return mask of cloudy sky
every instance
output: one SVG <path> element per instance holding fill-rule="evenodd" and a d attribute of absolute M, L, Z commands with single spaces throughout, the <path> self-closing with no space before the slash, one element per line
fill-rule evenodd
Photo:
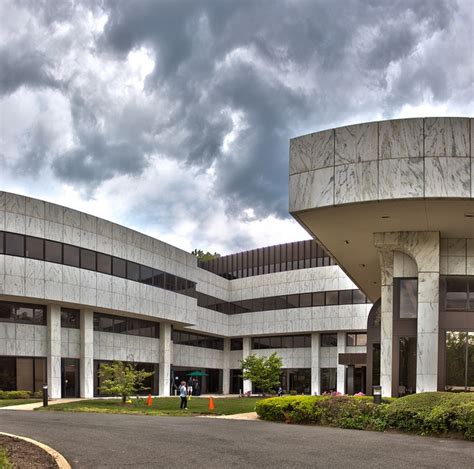
<path fill-rule="evenodd" d="M 97 0 L 83 1 L 53 0 L 0 0 L 0 188 L 63 204 L 121 223 L 191 251 L 194 247 L 225 253 L 309 237 L 287 214 L 288 142 L 291 137 L 340 125 L 388 118 L 440 115 L 471 115 L 474 108 L 473 75 L 473 0 L 206 0 Z"/>

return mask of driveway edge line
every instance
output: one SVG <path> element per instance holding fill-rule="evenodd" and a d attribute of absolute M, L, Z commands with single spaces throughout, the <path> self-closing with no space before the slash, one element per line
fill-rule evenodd
<path fill-rule="evenodd" d="M 54 449 L 40 442 L 27 437 L 17 435 L 4 432 L 0 432 L 0 435 L 4 435 L 10 437 L 20 439 L 35 445 L 39 447 L 51 455 L 54 459 L 59 469 L 71 469 L 70 465 L 63 455 Z"/>

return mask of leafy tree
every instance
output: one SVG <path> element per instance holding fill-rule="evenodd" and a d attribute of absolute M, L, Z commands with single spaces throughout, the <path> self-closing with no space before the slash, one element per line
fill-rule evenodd
<path fill-rule="evenodd" d="M 259 357 L 253 354 L 250 355 L 243 360 L 241 360 L 241 369 L 243 379 L 247 379 L 252 381 L 256 388 L 261 389 L 265 393 L 270 393 L 276 390 L 280 384 L 280 374 L 282 366 L 282 359 L 274 352 L 268 357 Z"/>
<path fill-rule="evenodd" d="M 202 250 L 195 249 L 190 253 L 196 256 L 200 261 L 206 261 L 221 257 L 220 253 L 214 252 L 213 254 L 210 252 L 205 252 Z"/>
<path fill-rule="evenodd" d="M 102 382 L 99 388 L 102 393 L 109 395 L 120 395 L 124 404 L 128 397 L 140 391 L 149 389 L 151 389 L 143 385 L 144 380 L 153 375 L 155 372 L 148 372 L 144 370 L 137 370 L 134 364 L 126 364 L 120 361 L 115 361 L 111 364 L 101 364 L 99 374 Z"/>

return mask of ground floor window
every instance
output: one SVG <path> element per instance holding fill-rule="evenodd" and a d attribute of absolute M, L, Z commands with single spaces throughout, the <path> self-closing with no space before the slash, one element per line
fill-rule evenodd
<path fill-rule="evenodd" d="M 47 383 L 46 368 L 46 358 L 5 357 L 0 357 L 0 389 L 6 391 L 23 390 L 33 392 L 41 391 L 43 385 Z"/>
<path fill-rule="evenodd" d="M 474 332 L 448 331 L 446 334 L 446 390 L 455 390 L 474 391 Z"/>
<path fill-rule="evenodd" d="M 416 357 L 417 341 L 416 337 L 399 337 L 399 372 L 398 395 L 403 396 L 407 394 L 411 394 L 416 392 Z"/>
<path fill-rule="evenodd" d="M 288 393 L 305 394 L 311 394 L 311 369 L 307 368 L 302 368 L 298 369 L 283 369 L 281 375 L 281 385 L 284 391 Z"/>
<path fill-rule="evenodd" d="M 198 395 L 212 393 L 222 393 L 223 373 L 222 369 L 201 368 L 183 367 L 173 367 L 171 372 L 172 386 L 172 394 L 175 394 L 180 383 L 183 381 L 190 384 L 193 388 L 193 395 Z"/>
<path fill-rule="evenodd" d="M 230 393 L 233 394 L 242 394 L 243 390 L 243 380 L 241 376 L 243 372 L 239 369 L 231 369 L 230 372 Z"/>
<path fill-rule="evenodd" d="M 158 377 L 159 369 L 159 365 L 151 363 L 131 362 L 123 362 L 127 364 L 129 363 L 135 366 L 139 370 L 144 370 L 148 372 L 154 372 L 153 375 L 144 380 L 143 384 L 146 389 L 138 393 L 138 395 L 146 395 L 150 393 L 154 395 L 158 395 L 159 390 Z M 94 396 L 104 396 L 104 394 L 100 392 L 100 387 L 102 383 L 102 380 L 99 374 L 100 366 L 103 363 L 113 363 L 112 361 L 94 360 L 94 373 L 95 381 L 94 392 Z"/>
<path fill-rule="evenodd" d="M 361 392 L 365 394 L 366 392 L 366 367 L 364 366 L 348 365 L 345 370 L 346 376 L 346 394 L 352 395 Z"/>
<path fill-rule="evenodd" d="M 337 368 L 320 368 L 320 381 L 321 391 L 320 389 L 321 394 L 331 392 L 335 392 L 337 389 Z"/>

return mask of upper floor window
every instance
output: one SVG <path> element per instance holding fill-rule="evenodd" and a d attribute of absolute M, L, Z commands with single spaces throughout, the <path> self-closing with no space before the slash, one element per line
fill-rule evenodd
<path fill-rule="evenodd" d="M 462 276 L 449 276 L 445 278 L 445 309 L 447 310 L 474 311 L 474 277 Z"/>
<path fill-rule="evenodd" d="M 399 285 L 399 315 L 400 319 L 408 319 L 417 318 L 418 302 L 418 279 L 406 279 L 398 279 Z"/>
<path fill-rule="evenodd" d="M 366 346 L 367 344 L 367 333 L 347 333 L 346 340 L 346 345 L 349 346 Z"/>
<path fill-rule="evenodd" d="M 321 342 L 320 346 L 323 347 L 336 347 L 337 345 L 337 334 L 335 333 L 324 333 L 322 334 L 321 335 Z"/>
<path fill-rule="evenodd" d="M 65 328 L 80 329 L 80 311 L 75 309 L 67 308 L 61 308 L 61 327 Z"/>

